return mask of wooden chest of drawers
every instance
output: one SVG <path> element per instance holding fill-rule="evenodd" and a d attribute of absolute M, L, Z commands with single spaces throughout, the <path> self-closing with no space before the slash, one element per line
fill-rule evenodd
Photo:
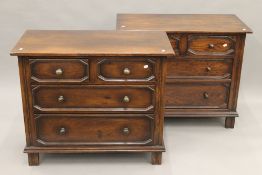
<path fill-rule="evenodd" d="M 225 128 L 234 128 L 235 117 L 239 117 L 236 110 L 242 63 L 246 33 L 253 32 L 247 26 L 234 15 L 192 15 L 138 14 L 119 14 L 117 17 L 117 30 L 124 30 L 149 31 L 166 31 L 176 55 L 168 60 L 167 69 L 167 77 L 165 93 L 165 117 L 226 117 L 225 124 Z"/>
<path fill-rule="evenodd" d="M 161 164 L 161 153 L 165 150 L 163 143 L 163 92 L 165 77 L 166 58 L 175 54 L 165 33 L 161 32 L 89 31 L 27 31 L 10 53 L 18 57 L 20 74 L 27 145 L 24 151 L 28 153 L 29 165 L 39 165 L 39 153 L 62 153 L 107 152 L 152 152 L 152 164 Z"/>

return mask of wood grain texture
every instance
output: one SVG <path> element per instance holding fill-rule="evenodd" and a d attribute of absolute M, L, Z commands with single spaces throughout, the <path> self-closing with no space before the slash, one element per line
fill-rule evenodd
<path fill-rule="evenodd" d="M 209 60 L 201 59 L 203 60 L 187 59 L 176 59 L 172 58 L 168 60 L 167 69 L 167 78 L 170 79 L 222 79 L 231 78 L 232 70 L 232 60 L 230 59 L 215 59 Z"/>
<path fill-rule="evenodd" d="M 181 33 L 252 33 L 252 30 L 240 20 L 237 16 L 230 14 L 117 14 L 117 30 L 126 30 L 149 31 L 161 31 Z"/>
<path fill-rule="evenodd" d="M 165 31 L 176 54 L 174 57 L 168 60 L 166 87 L 165 95 L 166 99 L 165 116 L 168 117 L 222 117 L 226 118 L 226 128 L 234 128 L 233 118 L 238 117 L 236 110 L 243 57 L 246 33 L 252 33 L 252 30 L 245 25 L 239 18 L 234 15 L 198 14 L 185 14 L 118 14 L 117 19 L 117 30 L 140 31 Z M 209 103 L 210 100 L 203 101 L 199 94 L 201 90 L 204 91 L 210 85 L 217 87 L 217 83 L 226 84 L 226 91 L 221 89 L 217 91 L 216 97 L 221 103 L 226 96 L 225 103 L 214 106 L 215 102 Z M 196 99 L 187 99 L 181 95 L 180 98 L 177 98 L 178 90 L 185 96 L 189 94 Z M 176 103 L 186 104 L 177 108 Z M 182 86 L 186 87 L 185 90 L 180 89 Z M 195 88 L 202 83 L 198 90 Z M 205 102 L 206 106 L 202 106 Z M 211 88 L 211 91 L 215 90 Z"/>
<path fill-rule="evenodd" d="M 104 85 L 99 86 L 89 85 L 90 86 L 66 85 L 62 85 L 58 86 L 54 85 L 44 85 L 42 86 L 37 86 L 32 89 L 33 99 L 33 105 L 36 112 L 78 112 L 117 112 L 154 112 L 156 95 L 154 87 L 146 86 L 102 86 Z M 124 102 L 125 98 L 128 98 L 128 102 Z"/>
<path fill-rule="evenodd" d="M 39 165 L 39 153 L 70 153 L 133 152 L 161 152 L 165 151 L 163 143 L 163 91 L 166 68 L 164 64 L 167 58 L 164 56 L 159 57 L 145 56 L 134 57 L 126 56 L 95 56 L 81 57 L 77 56 L 71 57 L 24 56 L 19 58 L 22 91 L 23 95 L 24 115 L 27 139 L 27 144 L 25 150 L 28 155 L 29 166 Z M 98 77 L 102 74 L 106 77 L 125 79 L 133 79 L 133 81 L 104 81 Z M 123 77 L 121 73 L 127 65 L 132 73 Z M 55 72 L 58 68 L 62 68 L 64 75 L 58 78 Z M 102 60 L 106 60 L 106 64 L 102 66 L 99 64 Z M 79 81 L 82 76 L 88 77 L 83 81 Z M 124 96 L 128 96 L 128 101 L 124 101 Z M 153 77 L 152 81 L 147 79 L 148 76 Z M 158 156 L 158 163 L 162 157 Z"/>
<path fill-rule="evenodd" d="M 99 31 L 77 30 L 67 30 L 69 31 L 61 30 L 27 30 L 24 34 L 13 49 L 11 51 L 11 55 L 22 56 L 128 56 L 132 55 L 163 56 L 173 56 L 174 54 L 173 50 L 171 46 L 165 33 L 163 32 L 143 32 L 121 31 Z"/>
<path fill-rule="evenodd" d="M 229 85 L 230 84 L 217 84 L 203 83 L 199 84 L 195 83 L 173 83 L 175 84 L 170 84 L 166 85 L 166 92 L 165 96 L 166 102 L 165 101 L 166 107 L 167 108 L 183 108 L 181 109 L 190 108 L 202 108 L 206 109 L 211 108 L 226 108 L 228 107 Z"/>
<path fill-rule="evenodd" d="M 56 82 L 60 83 L 64 82 L 71 83 L 77 83 L 85 81 L 88 81 L 89 75 L 89 69 L 88 60 L 86 59 L 34 59 L 30 60 L 30 66 L 31 80 L 40 83 L 45 82 L 49 83 Z"/>
<path fill-rule="evenodd" d="M 37 138 L 36 138 L 38 145 L 106 145 L 143 145 L 152 144 L 153 119 L 151 116 L 143 115 L 132 115 L 126 116 L 122 114 L 117 116 L 111 115 L 98 116 L 86 115 L 79 116 L 75 115 L 36 115 Z"/>

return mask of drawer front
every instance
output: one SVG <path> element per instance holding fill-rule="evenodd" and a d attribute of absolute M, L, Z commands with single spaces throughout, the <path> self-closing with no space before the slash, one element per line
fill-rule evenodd
<path fill-rule="evenodd" d="M 121 116 L 117 117 L 107 116 L 76 116 L 72 115 L 68 116 L 58 115 L 40 115 L 36 117 L 36 138 L 37 144 L 44 145 L 96 145 L 103 144 L 107 145 L 109 144 L 116 145 L 139 144 L 151 144 L 152 140 L 153 120 L 150 116 L 136 115 L 138 116 Z"/>
<path fill-rule="evenodd" d="M 32 90 L 33 100 L 33 104 L 35 111 L 44 112 L 93 112 L 124 112 L 133 111 L 142 112 L 153 111 L 155 104 L 155 92 L 154 87 L 148 86 L 79 86 L 69 85 L 67 86 L 37 86 Z"/>
<path fill-rule="evenodd" d="M 166 102 L 165 100 L 166 108 L 223 108 L 223 109 L 227 108 L 229 93 L 229 83 L 212 83 L 214 84 L 206 83 L 175 83 L 171 84 L 166 84 L 165 96 Z"/>
<path fill-rule="evenodd" d="M 97 75 L 98 79 L 104 81 L 125 82 L 125 81 L 129 82 L 136 81 L 134 82 L 141 81 L 145 81 L 143 82 L 151 81 L 155 81 L 156 76 L 155 75 L 156 64 L 154 60 L 152 59 L 146 59 L 142 58 L 138 59 L 136 58 L 133 58 L 129 59 L 103 59 L 98 62 L 97 67 Z"/>
<path fill-rule="evenodd" d="M 179 48 L 181 43 L 180 42 L 181 36 L 180 36 L 177 34 L 171 33 L 169 33 L 167 34 L 170 42 L 174 51 L 175 51 L 176 56 L 179 56 L 180 54 L 180 50 Z"/>
<path fill-rule="evenodd" d="M 89 69 L 88 60 L 86 59 L 31 59 L 30 62 L 31 78 L 32 82 L 44 83 L 45 82 L 49 83 L 50 82 L 73 82 L 78 83 L 83 82 L 88 80 L 89 76 Z"/>
<path fill-rule="evenodd" d="M 167 65 L 167 78 L 169 79 L 184 78 L 182 79 L 199 78 L 209 78 L 220 79 L 231 78 L 232 66 L 232 61 L 231 59 L 221 60 L 208 60 L 210 61 L 202 60 L 198 60 L 198 61 L 190 59 L 191 60 L 170 59 Z"/>
<path fill-rule="evenodd" d="M 191 55 L 202 55 L 200 56 L 207 55 L 222 56 L 231 55 L 234 53 L 235 47 L 235 41 L 234 37 L 226 36 L 222 36 L 196 35 L 189 35 L 188 38 L 188 54 Z"/>

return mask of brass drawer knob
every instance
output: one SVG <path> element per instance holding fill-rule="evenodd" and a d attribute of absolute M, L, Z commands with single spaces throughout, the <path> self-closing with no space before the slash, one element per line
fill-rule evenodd
<path fill-rule="evenodd" d="M 66 130 L 63 126 L 61 129 L 60 127 L 59 134 L 61 135 L 65 135 L 66 131 Z"/>
<path fill-rule="evenodd" d="M 216 46 L 213 44 L 208 44 L 208 46 L 211 50 L 212 49 Z"/>
<path fill-rule="evenodd" d="M 55 73 L 57 74 L 55 75 L 62 75 L 63 74 L 63 70 L 60 68 L 58 68 Z"/>
<path fill-rule="evenodd" d="M 205 99 L 208 99 L 209 98 L 209 94 L 206 92 L 204 92 L 203 95 Z"/>
<path fill-rule="evenodd" d="M 64 99 L 65 101 L 64 96 L 63 97 L 62 95 L 58 97 L 58 102 L 60 102 L 60 103 L 64 101 Z"/>
<path fill-rule="evenodd" d="M 130 98 L 128 96 L 124 96 L 123 101 L 123 102 L 127 103 L 130 102 Z"/>
<path fill-rule="evenodd" d="M 123 134 L 125 135 L 129 135 L 130 131 L 129 128 L 123 128 Z"/>
<path fill-rule="evenodd" d="M 128 75 L 131 73 L 130 69 L 128 68 L 124 68 L 123 73 L 123 74 Z"/>
<path fill-rule="evenodd" d="M 213 69 L 212 68 L 208 66 L 206 69 L 208 73 L 209 72 Z"/>

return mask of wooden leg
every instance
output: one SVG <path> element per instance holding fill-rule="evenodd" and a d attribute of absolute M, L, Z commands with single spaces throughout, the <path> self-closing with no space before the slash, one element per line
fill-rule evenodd
<path fill-rule="evenodd" d="M 154 152 L 152 153 L 151 154 L 151 161 L 152 165 L 161 165 L 162 161 L 162 152 Z"/>
<path fill-rule="evenodd" d="M 235 117 L 226 117 L 225 122 L 225 128 L 232 128 L 233 130 L 235 122 Z"/>
<path fill-rule="evenodd" d="M 38 166 L 39 164 L 39 153 L 28 153 L 28 162 L 29 166 Z"/>

